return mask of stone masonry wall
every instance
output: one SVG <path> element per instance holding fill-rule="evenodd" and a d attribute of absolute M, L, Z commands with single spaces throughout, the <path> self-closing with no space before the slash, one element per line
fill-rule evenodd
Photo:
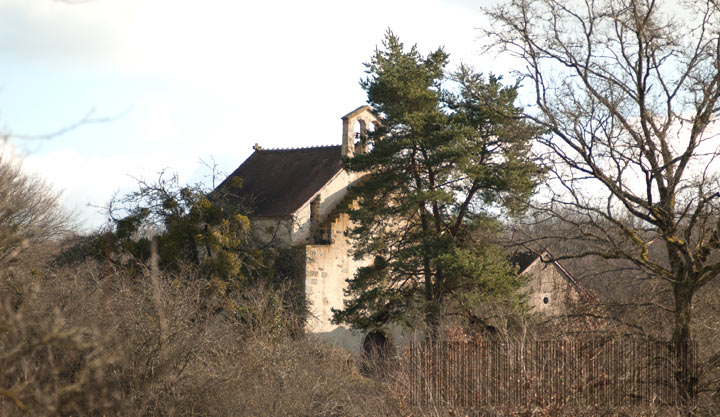
<path fill-rule="evenodd" d="M 343 212 L 333 225 L 332 232 L 334 243 L 330 245 L 306 245 L 306 268 L 305 287 L 312 316 L 308 324 L 308 332 L 315 334 L 319 337 L 341 345 L 351 351 L 358 351 L 362 344 L 362 335 L 351 331 L 345 326 L 336 325 L 331 323 L 332 313 L 331 308 L 342 308 L 347 278 L 352 278 L 358 268 L 368 263 L 364 261 L 355 261 L 350 252 L 352 246 L 348 238 L 344 236 L 344 232 L 351 226 L 349 216 Z"/>
<path fill-rule="evenodd" d="M 251 224 L 254 235 L 263 243 L 268 243 L 272 241 L 279 246 L 290 246 L 291 240 L 292 220 L 289 216 L 285 218 L 256 218 L 251 220 Z"/>

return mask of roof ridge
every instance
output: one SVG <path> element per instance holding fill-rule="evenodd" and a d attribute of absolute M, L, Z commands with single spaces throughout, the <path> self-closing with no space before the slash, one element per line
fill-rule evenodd
<path fill-rule="evenodd" d="M 253 147 L 256 151 L 269 152 L 290 152 L 307 151 L 329 149 L 336 148 L 340 148 L 342 145 L 320 145 L 316 146 L 303 147 L 287 148 L 264 148 L 257 146 Z"/>

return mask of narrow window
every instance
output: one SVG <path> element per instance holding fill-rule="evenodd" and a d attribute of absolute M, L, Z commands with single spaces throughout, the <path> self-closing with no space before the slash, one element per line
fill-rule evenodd
<path fill-rule="evenodd" d="M 319 209 L 320 211 L 320 196 L 317 196 L 311 203 L 310 207 L 311 213 L 310 212 L 311 230 L 314 234 L 318 229 L 320 218 Z"/>

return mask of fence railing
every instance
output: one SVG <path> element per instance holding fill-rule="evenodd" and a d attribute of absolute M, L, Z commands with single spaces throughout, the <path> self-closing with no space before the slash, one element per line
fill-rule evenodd
<path fill-rule="evenodd" d="M 633 338 L 607 338 L 609 339 L 490 342 L 472 341 L 417 342 L 411 345 L 408 351 L 410 393 L 414 404 L 431 404 L 458 407 L 474 407 L 479 406 L 525 408 L 540 407 L 557 407 L 678 406 L 678 376 L 677 355 L 664 343 Z M 692 365 L 697 376 L 697 363 L 693 360 Z"/>

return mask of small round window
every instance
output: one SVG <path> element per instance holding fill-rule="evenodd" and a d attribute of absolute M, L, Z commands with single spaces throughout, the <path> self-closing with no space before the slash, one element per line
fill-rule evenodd
<path fill-rule="evenodd" d="M 543 303 L 546 304 L 550 303 L 549 302 L 549 298 L 548 297 L 544 297 L 543 299 Z"/>

